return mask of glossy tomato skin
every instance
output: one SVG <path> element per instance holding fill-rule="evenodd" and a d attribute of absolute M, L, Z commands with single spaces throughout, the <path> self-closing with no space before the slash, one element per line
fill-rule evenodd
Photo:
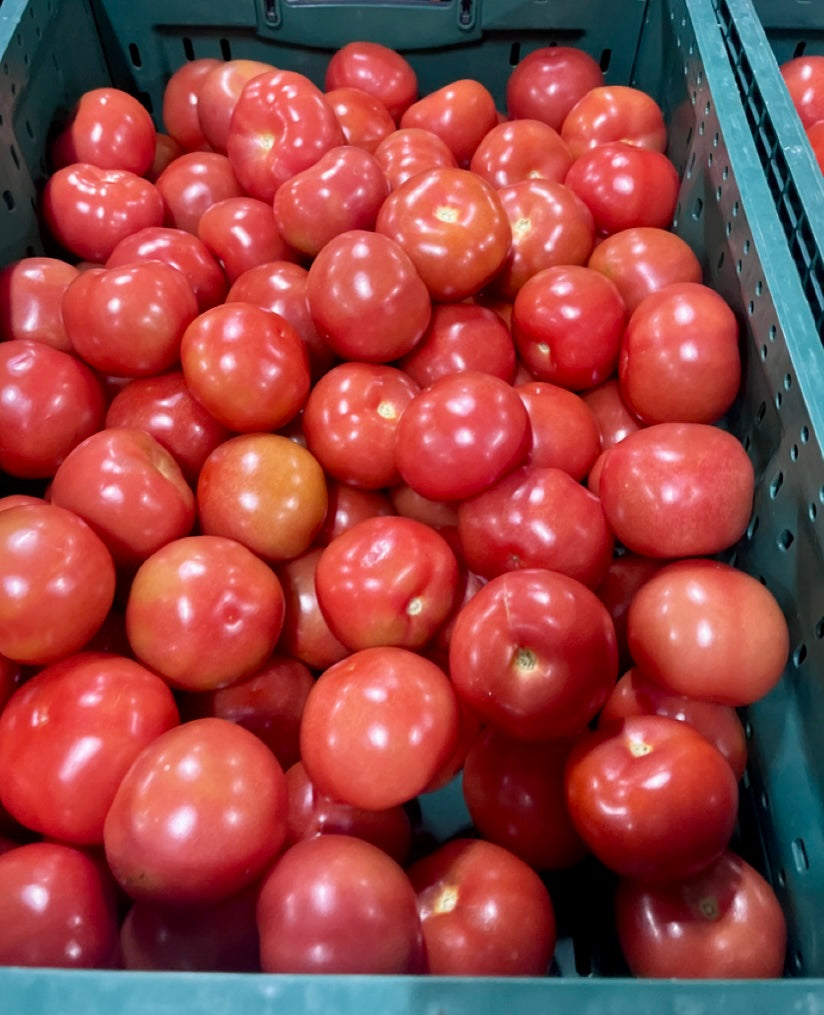
<path fill-rule="evenodd" d="M 137 658 L 164 677 L 172 686 L 188 690 L 211 690 L 240 680 L 254 672 L 272 653 L 283 623 L 283 590 L 271 569 L 243 545 L 225 537 L 197 534 L 168 543 L 142 563 L 132 582 L 126 606 L 126 622 L 129 641 Z"/>
<path fill-rule="evenodd" d="M 617 652 L 612 621 L 596 595 L 578 581 L 557 572 L 536 568 L 499 575 L 480 588 L 455 619 L 449 650 L 449 669 L 455 689 L 463 701 L 489 724 L 520 740 L 545 740 L 579 734 L 605 702 L 617 676 Z"/>
<path fill-rule="evenodd" d="M 399 122 L 401 130 L 412 127 L 429 130 L 444 140 L 460 166 L 468 167 L 474 153 L 482 139 L 499 122 L 494 99 L 486 87 L 476 79 L 457 79 L 420 98 L 406 109 Z"/>
<path fill-rule="evenodd" d="M 71 351 L 71 343 L 66 334 L 61 311 L 62 298 L 66 288 L 77 276 L 78 268 L 61 259 L 50 257 L 23 257 L 0 270 L 0 339 L 40 341 L 62 351 Z"/>
<path fill-rule="evenodd" d="M 138 756 L 118 787 L 104 824 L 104 845 L 108 864 L 121 887 L 134 898 L 176 903 L 209 903 L 230 897 L 255 881 L 278 852 L 285 838 L 287 796 L 284 772 L 270 750 L 253 734 L 234 723 L 215 717 L 186 722 L 160 735 Z"/>
<path fill-rule="evenodd" d="M 782 63 L 779 69 L 793 104 L 804 127 L 808 128 L 817 122 L 824 120 L 824 56 L 810 53 L 793 58 Z"/>
<path fill-rule="evenodd" d="M 80 652 L 42 669 L 27 681 L 0 715 L 0 767 L 3 804 L 25 827 L 68 844 L 102 844 L 104 819 L 120 781 L 141 750 L 159 735 L 179 723 L 178 711 L 171 691 L 159 677 L 132 660 L 108 653 Z"/>
<path fill-rule="evenodd" d="M 326 519 L 315 543 L 320 547 L 326 546 L 336 536 L 344 532 L 363 519 L 379 515 L 389 515 L 397 513 L 394 509 L 387 491 L 381 490 L 367 490 L 333 480 L 329 480 L 329 508 Z"/>
<path fill-rule="evenodd" d="M 427 971 L 433 975 L 486 976 L 543 976 L 547 972 L 556 944 L 556 927 L 554 909 L 548 891 L 535 872 L 516 856 L 502 847 L 482 840 L 455 839 L 412 865 L 408 873 L 415 890 L 426 944 Z"/>
<path fill-rule="evenodd" d="M 434 168 L 417 174 L 395 188 L 382 205 L 376 220 L 376 231 L 398 241 L 411 259 L 434 299 L 441 302 L 459 301 L 480 291 L 500 270 L 511 247 L 511 227 L 496 190 L 484 180 L 466 169 Z"/>
<path fill-rule="evenodd" d="M 568 145 L 574 158 L 586 151 L 614 141 L 624 141 L 652 151 L 665 152 L 667 142 L 667 130 L 662 111 L 653 97 L 640 89 L 624 85 L 600 85 L 584 94 L 567 114 L 560 128 L 561 137 Z"/>
<path fill-rule="evenodd" d="M 498 188 L 515 184 L 528 179 L 538 179 L 562 183 L 573 160 L 568 148 L 555 129 L 540 120 L 525 118 L 502 122 L 492 127 L 477 146 L 470 163 L 470 169 Z"/>
<path fill-rule="evenodd" d="M 322 793 L 364 809 L 381 809 L 408 802 L 429 786 L 455 747 L 458 734 L 458 705 L 451 683 L 443 671 L 421 655 L 399 647 L 378 647 L 357 651 L 323 672 L 310 692 L 303 714 L 300 736 L 302 759 L 310 778 Z"/>
<path fill-rule="evenodd" d="M 417 97 L 417 77 L 411 64 L 397 51 L 377 43 L 365 41 L 356 41 L 345 44 L 333 53 L 327 65 L 324 83 L 327 92 L 345 86 L 358 88 L 379 99 L 397 123 L 405 110 Z"/>
<path fill-rule="evenodd" d="M 151 166 L 145 175 L 147 179 L 154 183 L 169 163 L 183 153 L 184 149 L 176 140 L 166 133 L 158 132 L 156 138 L 154 159 Z"/>
<path fill-rule="evenodd" d="M 45 665 L 82 648 L 100 628 L 114 600 L 115 570 L 110 553 L 88 525 L 74 513 L 53 505 L 44 503 L 19 505 L 0 512 L 0 654 L 22 663 Z"/>
<path fill-rule="evenodd" d="M 92 370 L 75 356 L 40 342 L 14 340 L 0 344 L 0 467 L 10 475 L 26 478 L 46 478 L 52 476 L 59 465 L 76 445 L 102 427 L 105 411 L 102 385 Z"/>
<path fill-rule="evenodd" d="M 594 414 L 599 430 L 602 450 L 606 450 L 618 443 L 625 437 L 639 429 L 644 425 L 631 411 L 626 405 L 621 396 L 620 387 L 617 377 L 613 376 L 595 386 L 581 393 L 581 397 Z"/>
<path fill-rule="evenodd" d="M 604 85 L 604 76 L 599 64 L 581 48 L 567 46 L 540 47 L 530 53 L 513 69 L 507 82 L 506 101 L 510 119 L 534 118 L 559 130 L 566 116 L 579 99 L 591 89 Z"/>
<path fill-rule="evenodd" d="M 200 217 L 198 224 L 198 237 L 219 261 L 230 283 L 235 281 L 244 272 L 261 264 L 284 260 L 294 260 L 298 257 L 279 232 L 270 204 L 251 197 L 239 196 L 222 199 L 209 206 Z"/>
<path fill-rule="evenodd" d="M 582 736 L 571 750 L 566 767 L 566 795 L 570 814 L 578 833 L 596 857 L 615 873 L 657 883 L 697 872 L 717 859 L 728 845 L 735 827 L 738 803 L 737 781 L 726 759 L 699 732 L 684 722 L 657 715 L 643 715 L 625 718 Z"/>
<path fill-rule="evenodd" d="M 186 151 L 209 150 L 209 145 L 199 121 L 198 110 L 199 93 L 209 73 L 221 66 L 222 61 L 215 58 L 198 58 L 184 63 L 172 73 L 164 88 L 162 108 L 162 121 L 167 132 Z"/>
<path fill-rule="evenodd" d="M 457 161 L 446 143 L 437 135 L 426 129 L 412 127 L 393 131 L 380 141 L 373 152 L 393 190 L 418 172 L 439 167 L 457 168 Z"/>
<path fill-rule="evenodd" d="M 616 554 L 610 564 L 606 574 L 596 590 L 598 596 L 607 608 L 614 622 L 619 652 L 619 667 L 621 674 L 633 664 L 627 643 L 627 614 L 633 598 L 642 585 L 658 571 L 665 563 L 661 560 L 646 557 L 627 551 Z"/>
<path fill-rule="evenodd" d="M 246 83 L 257 75 L 275 70 L 271 64 L 256 60 L 240 59 L 230 59 L 220 63 L 205 74 L 198 89 L 196 108 L 198 123 L 206 141 L 213 150 L 225 154 L 228 134 L 232 115 L 239 96 Z"/>
<path fill-rule="evenodd" d="M 158 177 L 155 185 L 164 202 L 166 224 L 197 235 L 200 219 L 207 209 L 219 201 L 243 195 L 243 189 L 228 158 L 220 153 L 208 151 L 186 152 L 171 162 Z"/>
<path fill-rule="evenodd" d="M 133 95 L 116 88 L 103 87 L 87 91 L 81 96 L 72 112 L 70 120 L 55 140 L 51 148 L 52 164 L 56 168 L 79 162 L 89 163 L 103 169 L 124 169 L 143 177 L 153 163 L 155 152 L 156 129 L 148 111 Z"/>
<path fill-rule="evenodd" d="M 732 706 L 747 705 L 769 693 L 781 676 L 789 654 L 789 632 L 781 607 L 772 593 L 759 580 L 736 568 L 720 562 L 700 559 L 674 562 L 659 570 L 636 594 L 628 610 L 627 635 L 630 653 L 645 676 L 672 692 Z"/>
<path fill-rule="evenodd" d="M 284 590 L 285 610 L 283 629 L 278 643 L 279 648 L 300 660 L 316 672 L 320 672 L 350 654 L 350 650 L 333 634 L 318 604 L 315 582 L 315 570 L 323 548 L 318 546 L 279 565 L 276 572 Z"/>
<path fill-rule="evenodd" d="M 517 385 L 516 390 L 524 403 L 530 418 L 532 441 L 526 464 L 541 468 L 560 468 L 576 480 L 584 479 L 600 452 L 600 434 L 595 416 L 582 398 L 567 389 L 540 380 Z"/>
<path fill-rule="evenodd" d="M 117 922 L 110 882 L 104 878 L 100 866 L 79 849 L 59 843 L 37 842 L 12 849 L 0 856 L 0 894 L 4 902 L 0 912 L 0 963 L 5 966 L 84 968 L 111 968 L 114 962 L 117 942 Z"/>
<path fill-rule="evenodd" d="M 732 545 L 743 535 L 750 517 L 754 487 L 754 468 L 741 443 L 727 431 L 702 423 L 659 423 L 632 433 L 606 453 L 599 485 L 600 496 L 606 517 L 617 539 L 636 554 L 659 558 L 712 555 Z"/>
<path fill-rule="evenodd" d="M 295 843 L 281 855 L 263 881 L 258 901 L 257 920 L 261 943 L 261 964 L 265 973 L 356 973 L 393 974 L 417 972 L 422 958 L 421 928 L 416 908 L 414 891 L 403 869 L 381 849 L 352 835 L 321 835 Z"/>
<path fill-rule="evenodd" d="M 326 101 L 331 105 L 348 145 L 353 145 L 373 154 L 382 139 L 395 131 L 397 125 L 386 107 L 379 99 L 360 88 L 342 86 L 326 91 Z"/>

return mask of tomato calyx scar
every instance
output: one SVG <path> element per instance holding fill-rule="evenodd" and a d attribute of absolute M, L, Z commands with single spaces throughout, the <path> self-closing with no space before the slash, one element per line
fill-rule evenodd
<path fill-rule="evenodd" d="M 633 757 L 641 757 L 650 754 L 653 750 L 653 746 L 648 742 L 637 737 L 630 737 L 628 741 L 628 750 Z"/>
<path fill-rule="evenodd" d="M 459 219 L 459 208 L 449 205 L 439 205 L 434 212 L 434 216 L 440 221 L 447 223 L 456 223 Z"/>

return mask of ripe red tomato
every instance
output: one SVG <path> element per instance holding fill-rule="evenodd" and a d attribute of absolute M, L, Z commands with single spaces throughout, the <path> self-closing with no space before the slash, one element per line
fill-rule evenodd
<path fill-rule="evenodd" d="M 396 122 L 417 97 L 417 76 L 411 64 L 397 51 L 377 43 L 365 41 L 354 41 L 344 45 L 333 53 L 326 67 L 324 86 L 327 92 L 346 86 L 357 88 L 379 99 Z"/>
<path fill-rule="evenodd" d="M 573 160 L 568 148 L 556 130 L 540 120 L 524 118 L 505 121 L 492 127 L 478 144 L 470 162 L 470 169 L 498 188 L 533 179 L 562 183 Z"/>
<path fill-rule="evenodd" d="M 532 439 L 526 465 L 541 468 L 560 468 L 577 481 L 584 479 L 600 453 L 600 433 L 595 416 L 583 398 L 564 388 L 541 381 L 532 381 L 518 385 L 516 389 L 528 412 Z"/>
<path fill-rule="evenodd" d="M 164 88 L 162 107 L 162 121 L 166 131 L 186 151 L 209 150 L 209 146 L 200 124 L 198 113 L 198 104 L 199 94 L 206 77 L 212 70 L 220 67 L 224 61 L 213 58 L 197 58 L 184 63 L 174 70 Z"/>
<path fill-rule="evenodd" d="M 494 98 L 486 87 L 476 79 L 462 78 L 451 82 L 426 94 L 408 107 L 401 116 L 399 123 L 400 129 L 415 128 L 428 130 L 441 138 L 453 154 L 459 166 L 468 167 L 474 153 L 482 139 L 499 122 Z"/>
<path fill-rule="evenodd" d="M 100 628 L 113 602 L 115 586 L 115 569 L 110 553 L 92 529 L 74 513 L 53 504 L 20 504 L 0 512 L 0 653 L 10 659 L 28 664 L 45 665 L 82 648 Z"/>
<path fill-rule="evenodd" d="M 69 120 L 51 146 L 50 152 L 53 168 L 59 168 L 78 162 L 91 164 L 103 169 L 122 169 L 143 177 L 152 165 L 155 154 L 156 130 L 150 114 L 135 96 L 116 88 L 101 87 L 83 93 L 70 114 Z"/>
<path fill-rule="evenodd" d="M 209 70 L 204 76 L 197 90 L 196 114 L 199 125 L 205 140 L 214 151 L 225 153 L 232 114 L 240 94 L 246 83 L 257 75 L 273 71 L 273 65 L 261 61 L 235 58 L 223 61 Z"/>
<path fill-rule="evenodd" d="M 391 646 L 370 648 L 355 652 L 323 672 L 313 687 L 304 708 L 300 738 L 302 759 L 309 777 L 322 793 L 364 809 L 381 809 L 408 802 L 428 787 L 454 750 L 459 730 L 458 704 L 450 680 L 440 668 L 422 656 L 403 648 Z"/>
<path fill-rule="evenodd" d="M 328 482 L 329 494 L 329 508 L 326 519 L 316 541 L 317 546 L 325 546 L 334 538 L 350 528 L 360 520 L 378 515 L 389 515 L 395 513 L 387 491 L 377 490 L 366 490 L 333 480 Z"/>
<path fill-rule="evenodd" d="M 709 867 L 685 879 L 659 885 L 625 879 L 619 882 L 615 898 L 615 919 L 618 938 L 628 964 L 634 975 L 642 977 L 733 979 L 762 979 L 782 976 L 787 946 L 786 918 L 773 889 L 763 876 L 737 854 L 727 850 Z"/>
<path fill-rule="evenodd" d="M 804 127 L 808 128 L 817 122 L 824 120 L 824 55 L 805 54 L 786 61 L 780 65 L 780 72 L 787 88 L 792 102 Z"/>
<path fill-rule="evenodd" d="M 409 867 L 408 875 L 416 892 L 426 951 L 426 969 L 430 974 L 456 976 L 542 976 L 546 974 L 556 945 L 556 920 L 549 892 L 535 872 L 515 855 L 500 846 L 481 840 L 455 839 Z"/>
<path fill-rule="evenodd" d="M 430 131 L 420 128 L 407 128 L 393 131 L 380 141 L 375 149 L 374 154 L 386 177 L 392 190 L 419 172 L 439 167 L 457 168 L 457 161 L 449 148 L 442 139 Z"/>
<path fill-rule="evenodd" d="M 180 722 L 172 692 L 159 677 L 132 660 L 111 654 L 83 652 L 69 656 L 39 671 L 18 690 L 0 715 L 0 781 L 3 806 L 23 825 L 46 836 L 71 844 L 102 844 L 104 820 L 119 783 L 139 753 L 159 735 Z"/>
<path fill-rule="evenodd" d="M 257 919 L 261 945 L 261 964 L 264 972 L 275 973 L 401 974 L 420 971 L 422 948 L 422 935 L 413 889 L 403 869 L 381 849 L 361 839 L 347 835 L 323 835 L 297 842 L 281 855 L 263 880 L 258 901 Z"/>
<path fill-rule="evenodd" d="M 183 148 L 173 137 L 159 131 L 156 135 L 155 153 L 152 165 L 145 175 L 148 180 L 155 182 L 167 165 L 184 152 Z"/>
<path fill-rule="evenodd" d="M 255 736 L 235 723 L 216 718 L 204 718 L 181 724 L 158 736 L 142 751 L 119 784 L 104 824 L 104 844 L 107 862 L 118 883 L 131 897 L 169 903 L 208 903 L 227 898 L 253 883 L 277 854 L 285 838 L 287 803 L 285 775 L 273 753 Z"/>
<path fill-rule="evenodd" d="M 611 377 L 598 385 L 581 393 L 581 397 L 593 413 L 599 428 L 602 449 L 607 450 L 644 425 L 628 408 L 622 398 L 617 377 Z"/>
<path fill-rule="evenodd" d="M 611 617 L 592 591 L 573 578 L 547 569 L 525 569 L 494 577 L 465 604 L 455 620 L 449 650 L 449 671 L 458 696 L 487 723 L 520 740 L 544 740 L 578 734 L 605 702 L 617 677 L 617 650 Z"/>
<path fill-rule="evenodd" d="M 50 257 L 25 257 L 8 265 L 0 271 L 0 340 L 24 340 L 39 341 L 61 351 L 71 351 L 71 346 L 63 322 L 61 309 L 63 294 L 66 288 L 78 276 L 78 269 L 66 261 Z"/>
<path fill-rule="evenodd" d="M 575 159 L 587 150 L 613 141 L 622 141 L 647 149 L 663 153 L 667 144 L 667 129 L 662 110 L 652 96 L 640 89 L 624 85 L 603 85 L 591 89 L 581 97 L 567 114 L 560 128 L 560 133 Z"/>
<path fill-rule="evenodd" d="M 294 260 L 298 257 L 279 232 L 272 209 L 271 204 L 249 197 L 241 196 L 225 198 L 210 205 L 202 214 L 198 223 L 198 236 L 222 266 L 228 279 L 231 284 L 244 272 L 259 265 L 277 261 Z"/>
<path fill-rule="evenodd" d="M 622 673 L 632 665 L 632 659 L 627 646 L 627 615 L 630 604 L 639 588 L 663 566 L 664 561 L 644 557 L 628 551 L 624 551 L 614 557 L 610 564 L 605 577 L 596 590 L 598 596 L 607 608 L 613 620 L 615 628 L 619 653 L 619 671 Z"/>
<path fill-rule="evenodd" d="M 326 100 L 333 110 L 343 133 L 346 143 L 373 153 L 381 141 L 396 129 L 395 122 L 385 105 L 379 99 L 360 88 L 348 86 L 340 86 L 326 92 Z"/>
<path fill-rule="evenodd" d="M 350 654 L 350 650 L 333 634 L 318 604 L 315 582 L 315 573 L 318 560 L 322 552 L 322 547 L 317 547 L 278 566 L 276 572 L 283 588 L 285 600 L 285 611 L 283 628 L 278 644 L 279 648 L 300 660 L 315 671 L 321 671 Z"/>
<path fill-rule="evenodd" d="M 813 151 L 813 155 L 820 170 L 824 174 L 824 120 L 820 120 L 812 124 L 805 129 L 805 133 Z"/>
<path fill-rule="evenodd" d="M 568 46 L 545 46 L 532 51 L 516 65 L 508 78 L 506 92 L 507 110 L 511 119 L 534 118 L 559 130 L 569 111 L 588 91 L 604 84 L 604 75 L 598 62 L 580 48 Z"/>
<path fill-rule="evenodd" d="M 583 735 L 573 747 L 566 766 L 566 793 L 570 814 L 577 831 L 594 855 L 615 873 L 658 883 L 696 873 L 717 859 L 728 845 L 736 823 L 738 802 L 737 780 L 724 756 L 695 729 L 684 722 L 657 715 L 640 715 L 624 719 Z"/>
<path fill-rule="evenodd" d="M 166 224 L 197 235 L 200 219 L 207 209 L 219 201 L 243 195 L 243 189 L 227 156 L 212 151 L 195 151 L 185 153 L 171 162 L 157 179 L 155 185 L 163 200 Z"/>
<path fill-rule="evenodd" d="M 128 639 L 137 658 L 164 677 L 171 685 L 188 690 L 213 690 L 249 676 L 272 654 L 282 626 L 284 606 L 282 589 L 273 571 L 247 548 L 230 538 L 208 535 L 192 535 L 168 543 L 142 563 L 132 582 L 125 610 Z"/>

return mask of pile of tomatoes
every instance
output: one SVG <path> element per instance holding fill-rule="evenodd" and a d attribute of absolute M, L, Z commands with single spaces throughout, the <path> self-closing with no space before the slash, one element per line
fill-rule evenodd
<path fill-rule="evenodd" d="M 799 117 L 819 168 L 824 172 L 824 55 L 798 55 L 780 65 L 781 74 L 790 96 L 791 101 Z"/>
<path fill-rule="evenodd" d="M 637 88 L 605 85 L 600 66 L 582 51 L 561 46 L 533 51 L 511 73 L 505 117 L 481 82 L 460 79 L 419 98 L 415 71 L 401 54 L 374 43 L 352 42 L 331 55 L 323 91 L 299 73 L 245 60 L 192 59 L 167 81 L 161 134 L 135 98 L 110 87 L 85 93 L 54 142 L 40 209 L 57 254 L 20 259 L 0 273 L 0 604 L 0 964 L 330 972 L 545 975 L 559 934 L 547 876 L 597 862 L 615 879 L 615 930 L 629 968 L 639 976 L 777 976 L 784 966 L 785 919 L 769 884 L 732 848 L 747 747 L 737 710 L 771 691 L 787 663 L 788 630 L 777 601 L 761 583 L 720 560 L 747 528 L 756 477 L 741 443 L 717 424 L 735 400 L 741 373 L 737 321 L 684 241 L 668 231 L 679 189 L 660 106 Z M 459 777 L 472 832 L 442 843 L 415 823 L 416 801 Z"/>

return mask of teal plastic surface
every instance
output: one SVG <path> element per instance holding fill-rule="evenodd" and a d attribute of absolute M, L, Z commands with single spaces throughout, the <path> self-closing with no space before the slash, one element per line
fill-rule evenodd
<path fill-rule="evenodd" d="M 45 177 L 47 140 L 80 92 L 109 80 L 140 95 L 157 116 L 165 80 L 183 60 L 206 55 L 256 57 L 306 73 L 320 83 L 331 50 L 351 39 L 368 37 L 402 49 L 417 68 L 423 92 L 459 77 L 477 76 L 491 88 L 503 107 L 504 84 L 513 64 L 538 45 L 566 42 L 584 47 L 602 62 L 609 80 L 638 85 L 657 97 L 669 119 L 669 151 L 683 178 L 674 226 L 701 259 L 706 279 L 728 299 L 741 324 L 745 382 L 727 425 L 745 442 L 756 469 L 757 489 L 750 530 L 731 556 L 739 566 L 761 578 L 779 598 L 791 628 L 793 655 L 778 689 L 746 714 L 751 759 L 745 781 L 738 846 L 771 878 L 785 909 L 790 933 L 787 979 L 769 983 L 658 983 L 627 980 L 607 931 L 608 887 L 589 867 L 555 884 L 564 921 L 551 977 L 525 980 L 457 980 L 436 978 L 245 976 L 0 969 L 0 1011 L 89 1013 L 374 1011 L 427 1013 L 484 1011 L 600 1013 L 814 1011 L 824 1010 L 824 769 L 824 537 L 824 461 L 824 355 L 815 318 L 742 99 L 719 20 L 720 3 L 732 11 L 740 0 L 624 0 L 612 4 L 577 0 L 411 0 L 398 4 L 272 0 L 124 2 L 109 0 L 4 0 L 0 11 L 0 262 L 46 249 L 34 207 Z M 424 811 L 444 834 L 462 828 L 464 817 L 455 785 L 423 802 Z"/>

